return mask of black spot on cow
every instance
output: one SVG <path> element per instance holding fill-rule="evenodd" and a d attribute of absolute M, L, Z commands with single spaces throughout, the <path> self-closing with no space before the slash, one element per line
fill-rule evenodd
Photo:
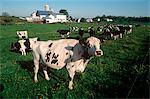
<path fill-rule="evenodd" d="M 55 65 L 58 65 L 58 61 L 57 64 Z"/>
<path fill-rule="evenodd" d="M 47 52 L 45 56 L 46 58 L 46 62 L 49 62 L 50 60 L 50 58 L 51 52 Z"/>
<path fill-rule="evenodd" d="M 52 44 L 54 43 L 50 43 L 49 47 L 52 47 Z"/>
<path fill-rule="evenodd" d="M 30 47 L 30 43 L 29 39 L 26 39 L 25 43 L 24 41 L 24 45 L 27 47 L 27 51 L 28 50 L 32 49 Z"/>
<path fill-rule="evenodd" d="M 60 55 L 57 55 L 59 54 L 55 55 L 55 52 L 52 57 L 52 59 L 58 59 L 56 58 Z"/>
<path fill-rule="evenodd" d="M 57 59 L 53 59 L 51 62 L 51 64 L 55 64 L 59 61 Z"/>

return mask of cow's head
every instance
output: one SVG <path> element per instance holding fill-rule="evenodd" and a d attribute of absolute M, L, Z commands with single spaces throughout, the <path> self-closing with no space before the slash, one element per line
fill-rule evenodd
<path fill-rule="evenodd" d="M 103 52 L 100 48 L 101 42 L 98 38 L 94 37 L 91 37 L 87 39 L 86 42 L 87 50 L 89 55 L 92 56 L 102 56 L 103 54 Z"/>
<path fill-rule="evenodd" d="M 27 38 L 27 34 L 28 36 L 27 31 L 17 31 L 17 35 L 18 35 L 20 39 L 24 39 Z"/>

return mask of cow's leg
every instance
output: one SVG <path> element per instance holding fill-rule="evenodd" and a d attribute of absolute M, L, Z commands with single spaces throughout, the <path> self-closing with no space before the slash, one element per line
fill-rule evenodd
<path fill-rule="evenodd" d="M 123 38 L 123 34 L 121 32 L 120 34 L 120 38 Z"/>
<path fill-rule="evenodd" d="M 114 36 L 114 40 L 118 39 L 117 38 L 117 36 L 118 35 Z"/>
<path fill-rule="evenodd" d="M 26 56 L 26 52 L 24 48 L 23 51 L 23 55 Z"/>
<path fill-rule="evenodd" d="M 34 73 L 35 73 L 34 77 L 34 81 L 37 82 L 38 82 L 37 75 L 39 68 L 39 61 L 40 57 L 38 53 L 33 52 L 34 60 L 34 67 L 35 65 L 34 69 Z"/>
<path fill-rule="evenodd" d="M 68 32 L 67 35 L 67 37 L 70 37 L 70 32 Z"/>
<path fill-rule="evenodd" d="M 46 80 L 50 80 L 50 79 L 47 72 L 47 66 L 43 68 L 43 70 L 45 77 Z"/>
<path fill-rule="evenodd" d="M 69 75 L 71 79 L 69 83 L 69 87 L 68 85 L 69 89 L 71 89 L 72 91 L 73 87 L 73 80 L 75 73 L 75 68 L 73 67 L 68 66 L 71 68 L 67 68 L 67 69 L 69 73 Z"/>
<path fill-rule="evenodd" d="M 34 81 L 37 82 L 38 82 L 37 75 L 39 68 L 39 61 L 35 59 L 34 60 L 34 66 L 35 64 L 34 71 L 35 75 L 34 76 Z"/>

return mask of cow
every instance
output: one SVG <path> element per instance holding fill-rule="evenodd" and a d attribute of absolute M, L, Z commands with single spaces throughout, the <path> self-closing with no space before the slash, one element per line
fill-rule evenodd
<path fill-rule="evenodd" d="M 80 29 L 77 27 L 70 27 L 70 29 L 72 32 L 76 32 Z"/>
<path fill-rule="evenodd" d="M 17 31 L 17 35 L 19 36 L 19 39 L 27 39 L 28 37 L 28 32 L 26 31 Z"/>
<path fill-rule="evenodd" d="M 63 39 L 64 38 L 66 34 L 68 36 L 66 37 L 70 37 L 71 31 L 72 30 L 57 30 L 57 31 Z"/>
<path fill-rule="evenodd" d="M 103 26 L 98 26 L 97 28 L 97 32 L 102 32 L 103 28 Z"/>
<path fill-rule="evenodd" d="M 37 41 L 31 44 L 30 45 L 31 48 L 33 52 L 34 64 L 34 81 L 37 82 L 38 82 L 37 76 L 39 68 L 39 63 L 41 58 L 42 59 L 44 64 L 46 64 L 46 65 L 43 69 L 43 70 L 45 77 L 46 80 L 50 80 L 50 79 L 47 73 L 47 67 L 50 67 L 58 70 L 64 68 L 62 67 L 66 67 L 67 70 L 71 79 L 68 86 L 71 91 L 73 88 L 73 80 L 76 72 L 84 72 L 85 68 L 88 63 L 93 57 L 93 56 L 97 56 L 99 57 L 103 55 L 103 51 L 100 49 L 100 45 L 101 43 L 99 39 L 94 37 L 91 37 L 87 39 L 85 43 L 84 43 L 81 41 L 74 39 L 65 39 L 55 40 L 41 41 Z"/>
<path fill-rule="evenodd" d="M 133 33 L 132 32 L 132 30 L 133 26 L 131 25 L 126 26 L 128 25 L 124 26 L 126 33 L 127 34 Z"/>
<path fill-rule="evenodd" d="M 95 36 L 96 35 L 95 31 L 96 32 L 94 29 L 94 27 L 89 27 L 88 30 L 89 35 L 91 36 Z"/>
<path fill-rule="evenodd" d="M 78 33 L 80 38 L 82 38 L 85 32 L 83 28 L 81 27 L 80 26 Z"/>
<path fill-rule="evenodd" d="M 104 28 L 104 34 L 106 35 L 107 39 L 109 38 L 113 38 L 115 40 L 118 38 L 122 38 L 123 36 L 123 30 L 120 28 L 123 26 L 119 26 L 109 25 L 105 27 Z"/>
<path fill-rule="evenodd" d="M 31 51 L 30 44 L 30 42 L 36 42 L 38 40 L 37 36 L 36 38 L 32 38 L 20 40 L 15 43 L 12 43 L 11 46 L 11 51 L 20 52 L 22 53 L 20 54 L 25 56 L 27 51 Z"/>

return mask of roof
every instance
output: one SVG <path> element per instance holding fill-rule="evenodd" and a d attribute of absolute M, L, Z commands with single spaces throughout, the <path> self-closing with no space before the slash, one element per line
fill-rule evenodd
<path fill-rule="evenodd" d="M 46 15 L 47 16 L 51 14 L 55 16 L 58 15 L 65 15 L 62 13 L 55 13 L 52 11 L 45 11 L 37 10 L 37 14 L 40 15 Z"/>
<path fill-rule="evenodd" d="M 37 14 L 40 15 L 47 15 L 47 16 L 51 14 L 53 12 L 49 11 L 43 11 L 37 10 Z"/>

